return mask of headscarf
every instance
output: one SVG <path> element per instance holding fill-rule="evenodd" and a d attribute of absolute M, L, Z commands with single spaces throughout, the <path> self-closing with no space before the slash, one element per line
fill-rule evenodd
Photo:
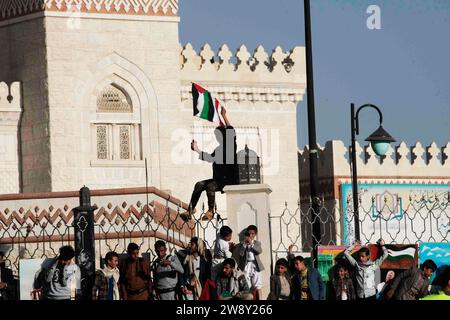
<path fill-rule="evenodd" d="M 193 293 L 194 297 L 194 299 L 198 299 L 202 291 L 202 286 L 200 281 L 197 277 L 195 273 L 195 258 L 193 254 L 189 253 L 186 257 L 183 264 L 188 272 L 189 276 L 189 283 L 194 289 Z M 204 257 L 206 248 L 205 242 L 202 239 L 198 238 L 197 245 L 197 250 L 199 257 Z"/>
<path fill-rule="evenodd" d="M 107 280 L 108 280 L 111 278 L 113 278 L 114 279 L 113 284 L 114 282 L 113 295 L 114 300 L 119 300 L 120 298 L 119 294 L 120 296 L 118 285 L 120 274 L 120 273 L 117 267 L 113 269 L 109 269 L 106 265 L 104 268 L 100 270 L 103 273 Z"/>

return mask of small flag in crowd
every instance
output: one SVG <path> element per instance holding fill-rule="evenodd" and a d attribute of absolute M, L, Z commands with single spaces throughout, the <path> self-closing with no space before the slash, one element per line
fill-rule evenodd
<path fill-rule="evenodd" d="M 414 259 L 416 252 L 416 248 L 414 247 L 409 247 L 402 249 L 392 246 L 386 246 L 387 249 L 389 254 L 388 259 L 389 260 L 394 261 L 402 259 Z"/>
<path fill-rule="evenodd" d="M 220 104 L 218 100 L 211 95 L 212 94 L 197 84 L 193 83 L 192 85 L 193 105 L 193 115 L 211 122 L 219 122 L 222 127 L 223 124 L 219 114 L 219 108 Z"/>

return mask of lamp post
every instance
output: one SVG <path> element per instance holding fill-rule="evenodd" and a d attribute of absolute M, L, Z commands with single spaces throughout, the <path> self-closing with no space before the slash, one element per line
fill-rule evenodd
<path fill-rule="evenodd" d="M 318 178 L 318 166 L 317 162 L 318 156 L 318 151 L 316 139 L 315 113 L 314 100 L 313 62 L 312 51 L 311 19 L 310 10 L 310 0 L 304 0 L 305 30 L 306 63 L 307 79 L 307 100 L 308 122 L 308 130 L 309 146 L 310 150 L 309 154 L 310 184 L 310 195 L 312 203 L 312 209 L 311 216 L 313 222 L 312 229 L 313 263 L 316 268 L 318 263 L 317 250 L 321 240 L 320 211 L 320 207 L 321 205 L 318 193 L 319 189 Z"/>
<path fill-rule="evenodd" d="M 358 197 L 357 174 L 356 147 L 356 137 L 359 133 L 359 119 L 358 117 L 361 110 L 365 108 L 373 108 L 379 113 L 379 128 L 368 137 L 365 141 L 369 141 L 374 152 L 379 156 L 383 156 L 386 152 L 391 142 L 395 142 L 395 139 L 386 131 L 382 128 L 383 117 L 379 108 L 372 104 L 366 104 L 359 107 L 355 113 L 355 106 L 353 102 L 351 105 L 351 133 L 352 145 L 351 149 L 352 171 L 352 183 L 354 215 L 355 240 L 360 240 L 359 214 Z"/>

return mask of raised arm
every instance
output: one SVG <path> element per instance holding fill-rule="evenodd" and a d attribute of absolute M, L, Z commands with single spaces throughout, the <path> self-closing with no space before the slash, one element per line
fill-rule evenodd
<path fill-rule="evenodd" d="M 177 256 L 172 256 L 171 263 L 171 267 L 176 271 L 182 274 L 184 274 L 184 270 L 183 266 Z"/>
<path fill-rule="evenodd" d="M 199 154 L 199 159 L 208 162 L 213 163 L 215 159 L 215 151 L 211 154 L 208 153 L 200 150 L 198 147 L 197 142 L 194 140 L 192 140 L 191 145 L 191 150 Z"/>
<path fill-rule="evenodd" d="M 352 257 L 351 252 L 352 252 L 354 248 L 357 243 L 356 241 L 354 244 L 347 248 L 344 252 L 344 254 L 347 259 L 352 266 L 357 266 L 357 261 Z"/>
<path fill-rule="evenodd" d="M 226 107 L 222 107 L 221 110 L 221 114 L 225 122 L 226 127 L 230 127 L 231 125 L 231 124 L 228 118 L 227 117 L 226 112 L 227 112 L 225 108 Z"/>
<path fill-rule="evenodd" d="M 390 299 L 392 298 L 395 293 L 396 290 L 400 283 L 404 281 L 403 280 L 411 276 L 413 272 L 413 268 L 411 268 L 403 272 L 398 276 L 395 277 L 390 288 L 386 294 L 387 298 Z"/>
<path fill-rule="evenodd" d="M 262 249 L 261 242 L 260 242 L 256 240 L 255 240 L 251 246 L 251 248 L 254 254 L 257 255 L 261 254 L 263 250 Z"/>
<path fill-rule="evenodd" d="M 381 247 L 383 252 L 381 257 L 380 257 L 374 262 L 377 266 L 381 266 L 381 265 L 386 258 L 387 260 L 388 255 L 389 255 L 388 251 L 385 246 L 385 243 L 383 239 L 380 239 L 378 242 L 378 243 Z"/>

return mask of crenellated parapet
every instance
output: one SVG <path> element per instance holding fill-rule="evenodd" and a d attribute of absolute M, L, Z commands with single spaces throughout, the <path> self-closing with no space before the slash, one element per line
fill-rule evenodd
<path fill-rule="evenodd" d="M 191 95 L 191 82 L 198 82 L 206 87 L 222 101 L 279 102 L 288 102 L 297 103 L 302 100 L 306 86 L 305 51 L 303 47 L 296 47 L 288 52 L 277 46 L 272 52 L 268 52 L 261 46 L 255 49 L 252 53 L 243 45 L 234 52 L 230 51 L 227 45 L 223 45 L 217 52 L 213 51 L 209 44 L 205 44 L 197 54 L 190 43 L 181 48 L 180 58 L 182 87 L 181 92 L 182 100 L 190 99 Z"/>
<path fill-rule="evenodd" d="M 381 157 L 376 156 L 369 144 L 362 146 L 356 142 L 357 160 L 358 178 L 372 183 L 374 179 L 384 183 L 409 183 L 412 181 L 419 183 L 429 183 L 432 179 L 434 183 L 450 183 L 450 142 L 443 146 L 439 146 L 434 142 L 429 145 L 424 145 L 419 142 L 409 146 L 404 142 L 389 148 L 385 156 Z M 318 164 L 320 177 L 329 177 L 350 178 L 351 169 L 350 164 L 350 148 L 345 146 L 342 141 L 328 141 L 324 147 L 319 147 L 319 159 Z M 309 149 L 307 145 L 303 150 L 299 151 L 300 180 L 309 179 Z"/>
<path fill-rule="evenodd" d="M 2 0 L 0 3 L 0 21 L 19 17 L 39 12 L 48 12 L 71 13 L 76 12 L 83 13 L 106 14 L 140 15 L 141 16 L 176 16 L 178 12 L 178 0 Z"/>

